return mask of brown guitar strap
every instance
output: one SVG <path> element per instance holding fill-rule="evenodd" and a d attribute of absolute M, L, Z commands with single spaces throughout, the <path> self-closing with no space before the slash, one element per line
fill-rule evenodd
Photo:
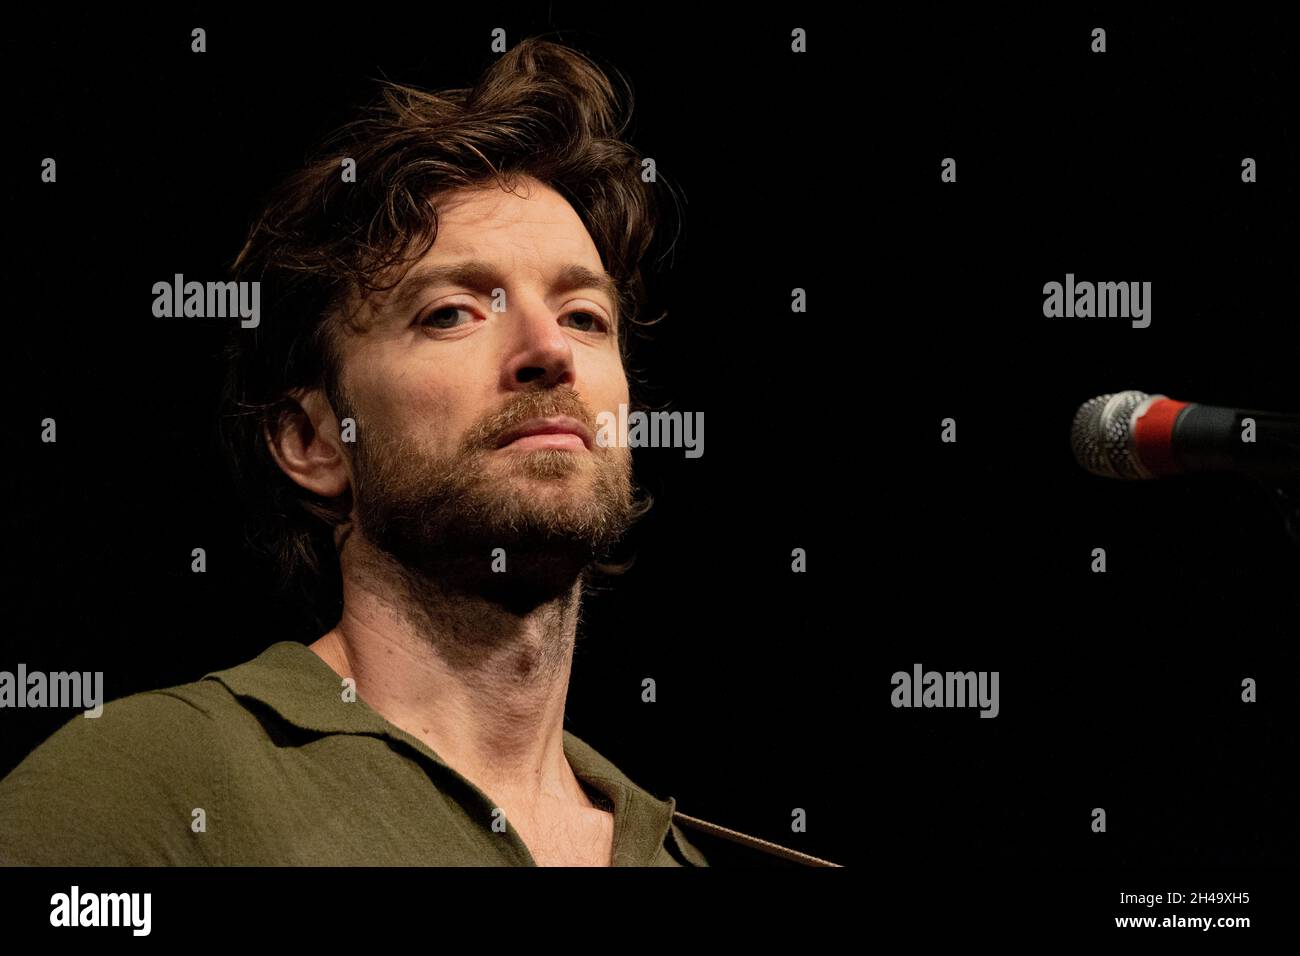
<path fill-rule="evenodd" d="M 694 817 L 675 811 L 673 815 L 674 821 L 707 834 L 738 843 L 759 851 L 808 866 L 842 868 L 841 865 L 798 851 Z"/>

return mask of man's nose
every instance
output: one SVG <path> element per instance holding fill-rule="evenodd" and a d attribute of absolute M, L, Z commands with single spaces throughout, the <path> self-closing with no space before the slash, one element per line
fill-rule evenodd
<path fill-rule="evenodd" d="M 510 353 L 503 367 L 503 388 L 516 389 L 521 385 L 552 387 L 575 384 L 575 370 L 571 342 L 559 322 L 561 317 L 541 301 L 527 302 L 517 300 L 504 317 L 510 329 Z"/>

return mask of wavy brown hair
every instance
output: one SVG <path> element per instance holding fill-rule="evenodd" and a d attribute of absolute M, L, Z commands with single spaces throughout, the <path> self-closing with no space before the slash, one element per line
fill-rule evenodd
<path fill-rule="evenodd" d="M 474 87 L 432 92 L 382 80 L 377 98 L 317 146 L 304 166 L 271 191 L 231 269 L 235 280 L 261 282 L 261 321 L 256 328 L 231 327 L 217 436 L 247 516 L 244 541 L 271 563 L 282 589 L 301 600 L 318 628 L 334 626 L 342 607 L 341 579 L 332 530 L 350 518 L 351 492 L 330 500 L 305 490 L 282 473 L 266 444 L 295 405 L 294 392 L 322 387 L 336 412 L 340 409 L 340 345 L 345 325 L 355 330 L 353 302 L 373 292 L 391 289 L 432 246 L 437 234 L 436 196 L 447 190 L 496 183 L 509 190 L 521 175 L 536 178 L 561 194 L 581 218 L 619 290 L 619 349 L 631 386 L 643 385 L 630 367 L 632 333 L 657 321 L 640 317 L 648 300 L 642 269 L 662 215 L 655 185 L 642 181 L 640 156 L 621 136 L 631 118 L 632 90 L 616 69 L 623 93 L 591 59 L 567 46 L 534 37 L 519 43 L 493 63 Z M 342 181 L 343 159 L 355 159 L 356 183 Z M 597 563 L 588 572 L 618 573 L 630 566 Z M 651 506 L 648 498 L 640 503 L 638 516 Z"/>

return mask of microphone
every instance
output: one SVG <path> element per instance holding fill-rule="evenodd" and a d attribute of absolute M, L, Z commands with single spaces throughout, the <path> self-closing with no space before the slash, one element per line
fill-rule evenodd
<path fill-rule="evenodd" d="M 1164 396 L 1130 390 L 1094 397 L 1080 405 L 1071 426 L 1071 444 L 1076 461 L 1093 475 L 1128 480 L 1143 480 L 1196 472 L 1233 472 L 1261 478 L 1300 478 L 1300 415 L 1238 409 L 1177 401 Z"/>

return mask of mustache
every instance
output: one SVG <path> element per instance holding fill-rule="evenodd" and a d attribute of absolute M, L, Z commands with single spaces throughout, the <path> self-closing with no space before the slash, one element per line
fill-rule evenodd
<path fill-rule="evenodd" d="M 531 392 L 523 394 L 507 406 L 476 426 L 467 438 L 467 445 L 473 448 L 495 448 L 498 440 L 505 432 L 529 420 L 562 416 L 572 417 L 585 425 L 592 434 L 596 431 L 595 415 L 577 392 L 570 389 L 551 389 L 544 392 Z"/>

